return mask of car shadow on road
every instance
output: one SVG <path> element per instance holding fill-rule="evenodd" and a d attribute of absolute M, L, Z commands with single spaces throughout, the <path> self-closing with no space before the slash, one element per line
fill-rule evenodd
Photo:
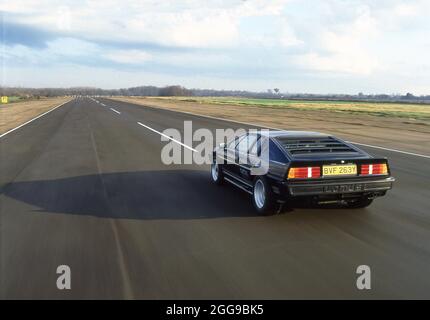
<path fill-rule="evenodd" d="M 257 216 L 250 202 L 249 195 L 227 184 L 221 187 L 211 183 L 209 173 L 205 171 L 189 170 L 165 170 L 161 171 L 122 172 L 88 175 L 50 180 L 41 180 L 14 182 L 5 186 L 0 192 L 6 196 L 36 207 L 31 211 L 69 214 L 124 219 L 189 219 Z"/>
<path fill-rule="evenodd" d="M 98 174 L 47 180 L 40 180 L 17 182 L 10 183 L 0 190 L 1 194 L 34 207 L 31 211 L 36 212 L 59 213 L 121 219 L 191 219 L 237 217 L 254 217 L 258 216 L 251 203 L 250 195 L 227 183 L 222 186 L 218 186 L 212 183 L 208 172 L 195 170 L 161 170 L 157 171 L 122 172 Z M 293 209 L 285 208 L 281 212 L 290 214 L 295 209 L 305 209 L 310 213 L 316 209 L 336 209 L 332 206 L 320 207 L 305 203 L 295 203 Z M 27 208 L 23 209 L 16 205 L 6 210 L 30 210 Z M 338 213 L 344 210 L 334 210 Z"/>

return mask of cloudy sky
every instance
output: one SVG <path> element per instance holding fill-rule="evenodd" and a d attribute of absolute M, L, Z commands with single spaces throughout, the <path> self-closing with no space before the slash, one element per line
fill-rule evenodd
<path fill-rule="evenodd" d="M 202 1 L 144 0 L 64 1 L 42 0 L 32 1 L 12 0 L 0 0 L 2 46 L 0 54 L 2 65 L 2 85 L 44 87 L 95 86 L 105 88 L 114 88 L 144 85 L 162 85 L 178 84 L 194 88 L 237 89 L 264 91 L 268 88 L 278 87 L 284 92 L 340 93 L 399 93 L 430 94 L 430 0 L 397 1 L 393 0 L 248 0 L 230 1 L 214 0 Z"/>

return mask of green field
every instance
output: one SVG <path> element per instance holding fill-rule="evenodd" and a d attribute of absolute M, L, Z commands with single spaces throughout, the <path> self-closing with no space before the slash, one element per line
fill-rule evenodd
<path fill-rule="evenodd" d="M 383 116 L 398 117 L 419 120 L 430 120 L 430 105 L 399 103 L 359 102 L 343 101 L 318 101 L 271 99 L 259 99 L 228 97 L 163 97 L 162 99 L 205 104 L 230 105 L 241 106 L 249 106 L 265 108 L 276 108 L 302 110 L 306 111 L 313 110 L 321 110 L 357 114 L 368 114 L 378 116 Z"/>

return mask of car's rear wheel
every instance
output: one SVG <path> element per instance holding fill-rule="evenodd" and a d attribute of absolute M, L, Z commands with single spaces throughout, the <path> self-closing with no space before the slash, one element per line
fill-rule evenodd
<path fill-rule="evenodd" d="M 267 181 L 267 179 L 263 177 L 257 177 L 254 182 L 252 200 L 254 206 L 259 213 L 265 215 L 270 215 L 274 213 L 276 205 L 276 200 L 271 187 Z"/>
<path fill-rule="evenodd" d="M 224 180 L 223 171 L 222 173 L 222 168 L 217 162 L 215 158 L 211 166 L 211 176 L 212 180 L 215 184 L 219 185 L 223 184 Z"/>
<path fill-rule="evenodd" d="M 365 198 L 361 198 L 356 200 L 355 200 L 349 203 L 348 202 L 348 207 L 351 208 L 358 208 L 356 209 L 368 207 L 373 201 L 373 199 Z"/>

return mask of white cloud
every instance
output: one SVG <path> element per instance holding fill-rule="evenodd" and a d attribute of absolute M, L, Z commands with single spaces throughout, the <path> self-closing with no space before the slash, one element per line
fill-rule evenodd
<path fill-rule="evenodd" d="M 374 69 L 378 67 L 377 57 L 371 51 L 368 44 L 378 35 L 378 30 L 375 19 L 371 15 L 369 9 L 362 11 L 350 24 L 342 24 L 330 30 L 323 30 L 319 35 L 319 46 L 320 52 L 310 52 L 298 58 L 298 61 L 305 67 L 322 71 L 348 73 L 363 75 L 371 74 Z"/>
<path fill-rule="evenodd" d="M 397 5 L 396 5 L 392 11 L 392 13 L 398 16 L 415 16 L 419 14 L 420 6 L 416 3 L 402 3 Z"/>
<path fill-rule="evenodd" d="M 340 53 L 328 56 L 324 56 L 316 53 L 308 53 L 301 56 L 296 57 L 296 61 L 302 66 L 307 69 L 309 69 L 333 73 L 348 73 L 358 75 L 370 75 L 377 64 L 375 60 L 368 56 L 357 53 L 350 54 Z"/>
<path fill-rule="evenodd" d="M 98 54 L 100 50 L 101 50 L 99 46 L 91 42 L 73 38 L 58 38 L 47 42 L 47 47 L 44 51 L 48 54 L 68 56 L 83 56 L 94 55 Z"/>
<path fill-rule="evenodd" d="M 57 38 L 46 43 L 46 47 L 42 49 L 37 48 L 33 48 L 18 44 L 12 45 L 5 45 L 3 50 L 5 59 L 7 59 L 6 63 L 10 63 L 14 61 L 30 64 L 38 64 L 55 63 L 59 61 L 67 62 L 67 59 L 73 59 L 91 56 L 95 56 L 99 55 L 101 51 L 100 47 L 90 42 L 72 38 Z"/>
<path fill-rule="evenodd" d="M 289 47 L 296 46 L 304 44 L 304 41 L 298 38 L 294 30 L 288 24 L 284 24 L 281 30 L 281 32 L 279 37 L 279 41 L 281 45 L 285 47 Z"/>
<path fill-rule="evenodd" d="M 235 1 L 188 1 L 184 2 L 170 1 L 117 1 L 109 0 L 101 2 L 70 2 L 68 7 L 67 2 L 53 1 L 42 1 L 39 6 L 28 6 L 21 0 L 17 0 L 12 4 L 0 5 L 0 9 L 17 14 L 22 12 L 23 16 L 15 15 L 18 22 L 54 31 L 69 32 L 73 34 L 78 33 L 87 38 L 109 40 L 116 40 L 157 43 L 162 45 L 192 47 L 220 47 L 234 45 L 239 39 L 238 25 L 241 18 L 263 15 L 279 15 L 286 1 L 282 0 L 265 1 L 261 0 Z"/>
<path fill-rule="evenodd" d="M 293 79 L 298 83 L 288 83 L 291 88 L 303 87 L 302 91 L 307 91 L 311 81 L 321 81 L 321 88 L 337 87 L 341 81 L 346 89 L 349 82 L 353 92 L 357 92 L 356 87 L 359 83 L 364 88 L 369 88 L 369 82 L 378 91 L 391 92 L 407 85 L 410 92 L 415 84 L 421 90 L 430 82 L 428 57 L 430 24 L 428 17 L 430 0 L 402 0 L 383 1 L 361 0 L 350 1 L 336 0 L 315 1 L 281 0 L 232 0 L 214 0 L 204 1 L 196 0 L 172 1 L 144 0 L 66 1 L 41 0 L 37 1 L 14 0 L 0 2 L 0 9 L 6 22 L 25 24 L 30 28 L 43 29 L 55 35 L 43 46 L 31 47 L 31 40 L 28 46 L 6 43 L 4 54 L 7 64 L 23 66 L 23 62 L 51 65 L 52 70 L 59 66 L 80 65 L 97 67 L 101 70 L 112 68 L 132 70 L 135 64 L 144 64 L 145 70 L 178 79 L 192 86 L 203 86 L 192 79 L 210 74 L 225 75 L 225 80 L 219 80 L 219 86 L 223 88 L 225 83 L 243 83 L 237 87 L 253 87 L 264 82 L 263 78 L 277 86 Z M 188 47 L 184 51 L 174 47 Z M 208 82 L 215 87 L 214 82 Z"/>
<path fill-rule="evenodd" d="M 114 50 L 114 51 L 104 54 L 103 53 L 103 57 L 112 61 L 120 63 L 129 64 L 139 64 L 144 63 L 151 59 L 151 55 L 148 53 L 144 51 L 138 50 Z"/>

